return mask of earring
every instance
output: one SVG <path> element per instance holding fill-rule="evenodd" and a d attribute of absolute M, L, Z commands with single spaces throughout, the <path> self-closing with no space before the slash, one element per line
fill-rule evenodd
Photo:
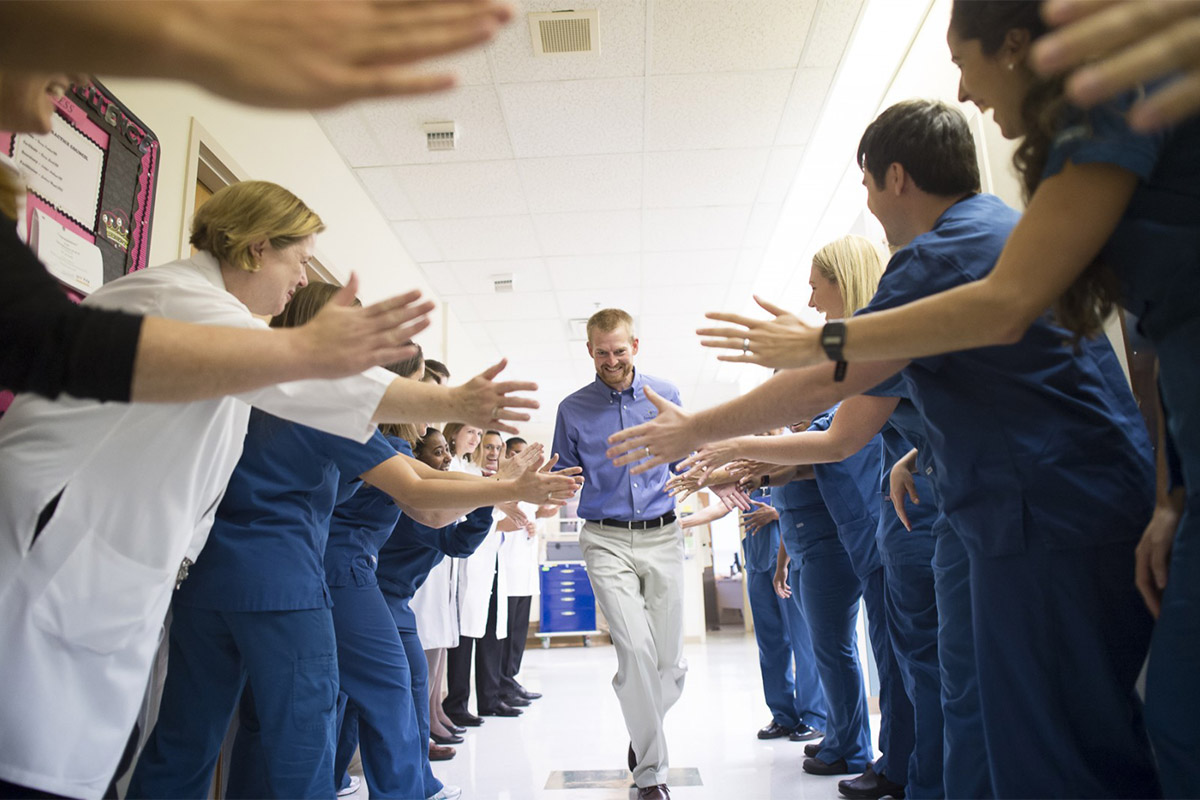
<path fill-rule="evenodd" d="M 1015 63 L 1013 62 L 1009 62 L 1007 66 L 1008 71 L 1013 71 L 1015 67 Z"/>

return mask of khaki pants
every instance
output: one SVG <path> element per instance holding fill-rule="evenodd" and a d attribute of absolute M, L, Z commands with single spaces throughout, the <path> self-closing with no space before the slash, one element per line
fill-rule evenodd
<path fill-rule="evenodd" d="M 638 763 L 633 775 L 638 787 L 667 783 L 668 757 L 663 727 L 664 714 L 681 696 L 687 668 L 683 653 L 683 537 L 677 523 L 650 530 L 630 530 L 587 522 L 580 532 L 580 543 L 597 603 L 608 622 L 619 665 L 613 682 Z"/>

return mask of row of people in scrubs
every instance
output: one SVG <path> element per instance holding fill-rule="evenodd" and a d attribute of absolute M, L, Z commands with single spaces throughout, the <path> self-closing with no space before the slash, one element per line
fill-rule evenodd
<path fill-rule="evenodd" d="M 1003 135 L 1020 141 L 1014 161 L 1030 199 L 1023 214 L 981 191 L 973 137 L 961 112 L 934 101 L 907 101 L 893 105 L 868 126 L 857 147 L 868 208 L 881 223 L 894 252 L 870 302 L 856 314 L 814 328 L 764 300 L 773 320 L 714 313 L 720 324 L 700 331 L 709 346 L 730 350 L 724 359 L 783 369 L 755 391 L 713 409 L 689 415 L 662 402 L 658 419 L 613 437 L 611 455 L 619 462 L 671 460 L 707 443 L 807 417 L 845 399 L 834 420 L 863 395 L 908 397 L 925 430 L 891 475 L 903 494 L 914 470 L 929 478 L 929 491 L 913 490 L 924 502 L 936 498 L 933 569 L 945 739 L 942 788 L 946 796 L 1200 796 L 1200 738 L 1190 722 L 1198 703 L 1194 529 L 1197 385 L 1192 332 L 1200 322 L 1194 285 L 1200 251 L 1196 209 L 1198 119 L 1149 134 L 1132 131 L 1127 111 L 1158 83 L 1082 112 L 1065 101 L 1061 81 L 1042 79 L 1031 67 L 1033 45 L 1047 33 L 1039 2 L 955 2 L 947 39 L 952 60 L 961 70 L 960 98 L 991 110 Z M 1147 431 L 1115 351 L 1100 329 L 1115 301 L 1123 303 L 1158 350 L 1165 430 Z M 1144 704 L 1136 683 L 1148 659 Z M 952 736 L 973 727 L 978 736 Z"/>

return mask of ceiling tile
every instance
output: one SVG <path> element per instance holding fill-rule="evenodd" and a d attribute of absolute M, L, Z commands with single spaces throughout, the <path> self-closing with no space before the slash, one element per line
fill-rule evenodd
<path fill-rule="evenodd" d="M 552 287 L 544 260 L 536 259 L 492 259 L 449 262 L 439 265 L 443 269 L 452 274 L 462 293 L 490 295 L 495 293 L 493 280 L 496 275 L 511 274 L 513 278 L 513 289 L 516 294 L 551 291 Z"/>
<path fill-rule="evenodd" d="M 748 205 L 754 202 L 759 190 L 769 154 L 769 148 L 751 149 L 666 151 L 645 154 L 645 173 L 644 204 L 646 208 L 667 207 Z"/>
<path fill-rule="evenodd" d="M 800 166 L 806 148 L 800 147 L 777 147 L 772 149 L 763 178 L 757 201 L 761 203 L 782 203 L 785 199 Z"/>
<path fill-rule="evenodd" d="M 760 147 L 771 144 L 785 105 L 794 74 L 792 70 L 756 72 L 657 76 L 647 79 L 647 116 L 645 145 L 646 151 Z"/>
<path fill-rule="evenodd" d="M 472 314 L 470 318 L 479 322 L 557 319 L 558 315 L 553 293 L 546 292 L 515 293 L 480 295 L 458 295 L 445 297 L 446 301 L 465 309 Z M 465 317 L 460 311 L 460 319 Z"/>
<path fill-rule="evenodd" d="M 447 260 L 466 260 L 496 258 L 514 258 L 535 257 L 541 255 L 530 217 L 524 215 L 515 216 L 430 220 L 424 223 Z"/>
<path fill-rule="evenodd" d="M 657 348 L 666 341 L 676 345 L 682 342 L 687 344 L 694 343 L 698 346 L 699 340 L 695 333 L 695 329 L 701 326 L 705 321 L 702 313 L 691 313 L 687 314 L 671 313 L 658 314 L 648 313 L 642 315 L 638 321 L 638 333 L 641 347 Z"/>
<path fill-rule="evenodd" d="M 760 204 L 753 207 L 742 243 L 742 247 L 751 248 L 766 247 L 778 224 L 781 210 L 781 204 Z"/>
<path fill-rule="evenodd" d="M 651 74 L 662 74 L 795 68 L 798 64 L 816 4 L 816 0 L 758 0 L 754 2 L 718 2 L 714 0 L 656 0 L 652 6 L 652 41 Z"/>
<path fill-rule="evenodd" d="M 639 153 L 524 159 L 516 161 L 526 195 L 531 212 L 555 212 L 629 209 L 640 208 L 643 176 L 643 156 Z"/>
<path fill-rule="evenodd" d="M 641 212 L 636 210 L 576 212 L 552 214 L 534 214 L 533 219 L 542 251 L 547 255 L 571 255 L 582 254 L 636 252 L 641 247 Z"/>
<path fill-rule="evenodd" d="M 608 153 L 639 152 L 643 144 L 644 88 L 642 78 L 620 78 L 502 85 L 498 87 L 514 151 L 518 158 Z"/>
<path fill-rule="evenodd" d="M 382 160 L 365 165 L 439 163 L 510 158 L 512 153 L 494 86 L 462 86 L 450 91 L 428 95 L 410 96 L 365 104 L 361 107 L 366 128 L 380 144 Z M 455 121 L 459 127 L 455 151 L 428 151 L 422 124 L 437 121 Z"/>
<path fill-rule="evenodd" d="M 442 253 L 425 224 L 418 221 L 402 221 L 390 223 L 392 228 L 411 257 L 417 262 L 442 261 Z"/>
<path fill-rule="evenodd" d="M 848 44 L 864 0 L 822 0 L 808 43 L 801 60 L 801 66 L 810 67 L 837 67 Z"/>
<path fill-rule="evenodd" d="M 641 267 L 641 257 L 636 253 L 547 257 L 546 262 L 553 286 L 559 290 L 579 290 L 636 286 L 640 283 Z"/>
<path fill-rule="evenodd" d="M 737 249 L 723 250 L 685 251 L 646 253 L 642 255 L 642 281 L 644 286 L 671 286 L 690 283 L 718 283 L 726 286 L 733 276 L 739 254 Z"/>
<path fill-rule="evenodd" d="M 660 287 L 644 287 L 642 298 L 642 307 L 648 312 L 670 310 L 672 314 L 689 317 L 695 319 L 702 318 L 707 311 L 720 310 L 720 304 L 725 300 L 729 283 L 698 285 L 680 285 L 673 288 L 667 298 Z"/>
<path fill-rule="evenodd" d="M 565 5 L 559 0 L 529 0 L 518 3 L 513 21 L 503 29 L 488 50 L 497 83 L 522 83 L 555 80 L 641 76 L 645 67 L 646 13 L 644 0 L 607 0 L 586 4 L 599 9 L 600 53 L 569 53 L 534 56 L 527 13 L 562 10 Z"/>
<path fill-rule="evenodd" d="M 368 103 L 361 102 L 346 105 L 340 108 L 329 111 L 314 112 L 314 117 L 331 142 L 351 167 L 382 164 L 387 163 L 383 148 L 368 127 L 364 110 Z"/>
<path fill-rule="evenodd" d="M 427 262 L 420 265 L 422 271 L 433 290 L 443 297 L 448 295 L 463 294 L 467 292 L 443 262 Z"/>
<path fill-rule="evenodd" d="M 387 220 L 405 220 L 418 218 L 417 211 L 397 177 L 397 173 L 390 167 L 369 167 L 354 170 L 357 177 Z"/>
<path fill-rule="evenodd" d="M 750 212 L 750 206 L 676 209 L 646 209 L 643 213 L 644 220 L 643 247 L 644 252 L 735 248 L 740 246 Z"/>
<path fill-rule="evenodd" d="M 802 145 L 807 143 L 816 124 L 836 70 L 830 66 L 817 68 L 803 68 L 797 71 L 775 140 L 777 145 Z"/>
<path fill-rule="evenodd" d="M 492 72 L 489 64 L 488 53 L 494 45 L 486 48 L 477 48 L 462 53 L 422 60 L 420 66 L 422 73 L 430 74 L 444 71 L 453 72 L 458 86 L 480 85 L 492 83 Z"/>
<path fill-rule="evenodd" d="M 511 214 L 525 211 L 524 195 L 514 160 L 467 162 L 402 166 L 392 168 L 395 179 L 407 197 L 412 198 L 415 210 L 421 219 L 435 219 L 456 217 L 479 217 Z"/>
<path fill-rule="evenodd" d="M 625 310 L 636 318 L 641 312 L 641 288 L 636 286 L 624 287 L 560 291 L 556 293 L 561 315 L 564 319 L 588 318 L 599 309 L 613 307 Z"/>

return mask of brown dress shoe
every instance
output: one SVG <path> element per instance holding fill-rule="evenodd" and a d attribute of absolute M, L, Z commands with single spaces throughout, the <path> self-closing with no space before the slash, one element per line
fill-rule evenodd
<path fill-rule="evenodd" d="M 429 761 L 442 761 L 452 759 L 456 754 L 455 748 L 448 746 L 444 746 L 431 743 L 429 747 Z"/>
<path fill-rule="evenodd" d="M 668 787 L 664 784 L 652 785 L 654 786 L 639 787 L 638 792 L 638 800 L 669 800 L 670 796 Z"/>

